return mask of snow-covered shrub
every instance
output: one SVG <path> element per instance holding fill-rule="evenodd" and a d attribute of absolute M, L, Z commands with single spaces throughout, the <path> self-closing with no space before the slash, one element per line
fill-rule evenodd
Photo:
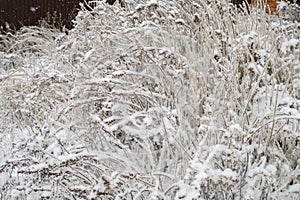
<path fill-rule="evenodd" d="M 199 133 L 204 136 L 186 174 L 185 182 L 177 194 L 177 198 L 227 199 L 296 199 L 299 194 L 290 192 L 289 188 L 299 183 L 299 125 L 299 84 L 295 84 L 299 79 L 299 30 L 295 28 L 287 32 L 283 26 L 279 25 L 281 19 L 274 18 L 254 10 L 250 10 L 250 14 L 230 13 L 226 12 L 227 16 L 217 8 L 211 5 L 203 4 L 206 15 L 210 20 L 202 21 L 201 27 L 207 27 L 205 33 L 211 33 L 203 41 L 201 48 L 205 48 L 205 42 L 215 45 L 203 52 L 214 51 L 214 59 L 211 63 L 212 70 L 208 79 L 208 96 L 205 103 L 207 112 L 200 119 Z M 219 11 L 218 15 L 214 13 L 210 16 L 210 8 Z M 192 190 L 195 195 L 189 195 Z"/>
<path fill-rule="evenodd" d="M 286 19 L 290 21 L 294 21 L 299 23 L 300 21 L 300 4 L 295 1 L 286 2 L 284 1 L 280 1 L 277 6 L 278 12 L 281 16 L 281 17 Z"/>
<path fill-rule="evenodd" d="M 1 108 L 0 119 L 0 198 L 10 199 L 199 199 L 296 199 L 299 194 L 299 170 L 300 70 L 299 32 L 298 28 L 286 30 L 293 23 L 254 9 L 242 12 L 225 1 L 204 0 L 152 1 L 126 1 L 126 7 L 110 6 L 100 0 L 92 11 L 82 9 L 74 22 L 76 27 L 67 34 L 44 28 L 26 28 L 16 34 L 3 37 L 3 47 L 0 53 L 0 104 Z"/>

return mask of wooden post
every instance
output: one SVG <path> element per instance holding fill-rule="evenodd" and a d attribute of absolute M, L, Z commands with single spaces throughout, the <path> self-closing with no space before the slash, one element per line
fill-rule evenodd
<path fill-rule="evenodd" d="M 265 8 L 267 13 L 273 14 L 276 13 L 277 1 L 279 0 L 251 0 L 251 4 L 254 6 L 259 8 L 260 7 L 264 6 L 267 8 Z"/>

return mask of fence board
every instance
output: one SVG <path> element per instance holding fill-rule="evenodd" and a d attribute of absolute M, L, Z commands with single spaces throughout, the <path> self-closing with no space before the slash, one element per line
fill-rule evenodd
<path fill-rule="evenodd" d="M 13 30 L 18 29 L 23 26 L 27 26 L 38 25 L 41 19 L 46 19 L 47 22 L 54 25 L 58 27 L 66 26 L 68 28 L 72 28 L 72 21 L 76 15 L 79 8 L 79 2 L 84 2 L 84 0 L 0 0 L 0 29 L 7 30 L 6 24 L 9 24 L 9 29 Z M 112 4 L 117 0 L 106 0 L 107 3 Z M 122 2 L 121 0 L 118 2 Z"/>

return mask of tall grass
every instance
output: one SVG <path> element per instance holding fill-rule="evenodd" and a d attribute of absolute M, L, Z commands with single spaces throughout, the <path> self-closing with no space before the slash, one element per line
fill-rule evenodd
<path fill-rule="evenodd" d="M 34 28 L 25 28 L 15 35 L 2 37 L 0 89 L 0 122 L 0 194 L 3 199 L 197 199 L 297 199 L 299 195 L 300 173 L 299 169 L 300 71 L 299 30 L 296 23 L 251 8 L 242 12 L 225 1 L 128 1 L 125 8 L 107 5 L 100 1 L 93 11 L 81 10 L 74 22 L 76 27 L 66 35 L 54 30 Z"/>

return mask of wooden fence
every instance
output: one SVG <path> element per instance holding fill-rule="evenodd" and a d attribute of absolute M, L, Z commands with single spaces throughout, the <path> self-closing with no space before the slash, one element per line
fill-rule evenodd
<path fill-rule="evenodd" d="M 265 8 L 265 9 L 267 13 L 271 13 L 272 14 L 277 12 L 277 3 L 279 3 L 281 1 L 289 2 L 291 3 L 295 3 L 299 5 L 300 5 L 300 0 L 294 0 L 296 1 L 292 0 L 251 0 L 251 4 L 255 7 Z"/>
<path fill-rule="evenodd" d="M 1 7 L 0 10 L 0 24 L 4 29 L 8 29 L 7 25 L 10 25 L 9 29 L 17 29 L 22 26 L 37 25 L 41 19 L 46 19 L 46 21 L 52 24 L 59 25 L 63 25 L 70 29 L 71 25 L 71 21 L 76 15 L 78 7 L 80 0 L 0 0 Z"/>
<path fill-rule="evenodd" d="M 77 14 L 79 7 L 79 3 L 86 0 L 4 0 L 0 0 L 0 29 L 5 30 L 14 30 L 18 29 L 23 26 L 27 26 L 38 25 L 41 19 L 45 19 L 48 23 L 56 26 L 57 27 L 62 27 L 64 26 L 69 29 L 72 27 L 72 21 Z M 105 0 L 109 4 L 114 4 L 116 0 Z M 122 4 L 122 0 L 118 1 Z M 89 0 L 85 1 L 87 2 L 91 0 Z"/>
<path fill-rule="evenodd" d="M 265 7 L 265 9 L 267 13 L 274 13 L 276 12 L 277 2 L 280 2 L 277 0 L 251 0 L 251 4 L 256 7 L 262 7 L 262 9 L 264 5 Z"/>

